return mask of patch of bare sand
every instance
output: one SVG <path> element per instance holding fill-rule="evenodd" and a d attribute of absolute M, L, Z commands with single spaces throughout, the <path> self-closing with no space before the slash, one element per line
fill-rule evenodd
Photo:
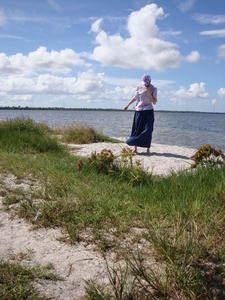
<path fill-rule="evenodd" d="M 150 172 L 155 175 L 168 175 L 173 172 L 177 172 L 186 169 L 190 168 L 190 166 L 193 162 L 190 157 L 195 153 L 196 149 L 183 147 L 160 144 L 152 144 L 151 149 L 151 154 L 149 155 L 146 154 L 146 149 L 138 147 L 138 153 L 134 156 L 134 161 L 139 160 L 146 171 Z M 121 151 L 124 147 L 132 148 L 127 145 L 123 142 L 119 143 L 109 143 L 104 142 L 102 143 L 83 144 L 79 145 L 73 144 L 68 144 L 71 150 L 74 155 L 86 157 L 90 156 L 92 152 L 100 152 L 104 149 L 108 149 L 112 151 L 115 155 L 119 155 Z"/>
<path fill-rule="evenodd" d="M 58 229 L 45 229 L 45 228 L 34 230 L 32 225 L 27 223 L 22 219 L 17 218 L 13 212 L 8 211 L 4 211 L 3 203 L 4 197 L 0 196 L 0 259 L 9 260 L 20 258 L 22 263 L 34 266 L 37 265 L 46 265 L 50 263 L 54 266 L 56 273 L 64 280 L 55 282 L 53 281 L 43 280 L 36 285 L 41 294 L 48 296 L 52 296 L 56 299 L 81 299 L 84 294 L 84 281 L 97 276 L 101 278 L 105 276 L 105 262 L 101 255 L 95 250 L 93 245 L 87 245 L 81 244 L 71 245 L 63 243 L 56 239 L 62 237 L 62 232 Z M 1 180 L 8 192 L 20 188 L 29 193 L 29 182 L 16 184 L 16 176 L 9 174 Z"/>
<path fill-rule="evenodd" d="M 69 245 L 55 240 L 63 234 L 58 229 L 44 229 L 32 230 L 32 226 L 21 219 L 15 218 L 11 219 L 9 213 L 0 210 L 0 222 L 1 226 L 0 241 L 0 257 L 6 259 L 10 259 L 10 257 L 15 256 L 19 253 L 30 253 L 27 263 L 30 265 L 44 265 L 52 263 L 56 272 L 64 281 L 43 281 L 38 284 L 38 290 L 45 295 L 52 296 L 58 299 L 80 299 L 84 293 L 84 281 L 98 275 L 102 276 L 105 272 L 105 263 L 102 257 L 94 249 L 91 245 L 85 247 L 83 244 Z M 2 203 L 2 199 L 0 199 L 0 206 Z"/>

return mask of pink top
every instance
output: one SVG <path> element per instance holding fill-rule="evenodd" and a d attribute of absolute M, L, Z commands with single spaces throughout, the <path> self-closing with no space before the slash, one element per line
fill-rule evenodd
<path fill-rule="evenodd" d="M 153 106 L 150 100 L 147 91 L 147 87 L 146 89 L 145 85 L 143 81 L 141 84 L 137 86 L 135 97 L 136 103 L 135 107 L 134 107 L 136 111 L 151 110 L 153 109 Z M 156 99 L 157 102 L 157 88 L 150 84 L 151 92 L 152 96 Z"/>

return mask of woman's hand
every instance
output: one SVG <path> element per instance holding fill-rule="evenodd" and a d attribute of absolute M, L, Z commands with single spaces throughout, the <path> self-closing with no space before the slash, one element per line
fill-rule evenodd
<path fill-rule="evenodd" d="M 152 95 L 151 92 L 151 88 L 150 84 L 145 88 L 147 88 L 147 92 L 149 97 L 150 102 L 155 105 L 156 104 L 156 100 L 155 99 Z"/>
<path fill-rule="evenodd" d="M 129 102 L 124 108 L 125 112 L 131 104 L 136 101 L 136 100 L 135 96 L 134 98 L 132 98 Z"/>

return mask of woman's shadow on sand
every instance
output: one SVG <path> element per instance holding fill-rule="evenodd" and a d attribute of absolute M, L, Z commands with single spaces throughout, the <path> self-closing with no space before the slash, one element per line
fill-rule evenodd
<path fill-rule="evenodd" d="M 158 156 L 172 158 L 188 159 L 192 159 L 190 157 L 182 155 L 171 153 L 165 152 L 167 153 L 162 153 L 152 152 L 149 154 L 148 154 L 145 152 L 138 152 L 137 155 L 150 157 L 154 156 Z"/>

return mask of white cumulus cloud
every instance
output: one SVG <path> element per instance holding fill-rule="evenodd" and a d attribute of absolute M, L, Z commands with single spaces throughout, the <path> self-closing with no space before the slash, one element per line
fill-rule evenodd
<path fill-rule="evenodd" d="M 166 17 L 163 8 L 159 7 L 155 4 L 149 4 L 137 11 L 132 12 L 129 16 L 127 22 L 127 26 L 129 37 L 124 38 L 119 34 L 110 35 L 100 28 L 100 19 L 96 21 L 92 25 L 92 31 L 97 32 L 96 39 L 97 46 L 94 49 L 91 58 L 98 61 L 107 66 L 114 66 L 124 68 L 150 69 L 160 71 L 170 68 L 177 68 L 183 60 L 185 60 L 193 62 L 198 60 L 200 55 L 197 51 L 191 52 L 186 58 L 179 52 L 177 44 L 165 40 L 161 38 L 160 30 L 155 22 Z"/>
<path fill-rule="evenodd" d="M 80 65 L 81 66 L 86 64 L 80 57 L 80 55 L 71 49 L 65 49 L 58 51 L 53 50 L 51 51 L 47 51 L 46 47 L 39 47 L 36 51 L 31 52 L 27 55 L 23 55 L 22 53 L 18 53 L 14 55 L 8 56 L 4 53 L 0 53 L 0 74 L 23 73 L 41 72 L 60 73 L 67 73 L 71 72 L 73 67 Z"/>
<path fill-rule="evenodd" d="M 190 99 L 199 98 L 204 99 L 208 98 L 209 95 L 207 91 L 206 92 L 206 87 L 204 82 L 199 82 L 201 83 L 194 83 L 190 84 L 189 88 L 181 87 L 176 91 L 174 92 L 172 98 L 174 99 L 172 100 L 183 99 Z"/>
<path fill-rule="evenodd" d="M 57 94 L 66 95 L 70 94 L 72 95 L 86 93 L 90 93 L 93 91 L 101 89 L 103 85 L 102 82 L 103 82 L 101 73 L 95 73 L 90 70 L 89 71 L 81 73 L 76 77 L 65 77 L 48 74 L 42 74 L 37 76 L 33 78 L 25 77 L 17 75 L 7 76 L 9 77 L 0 78 L 0 87 L 1 91 L 6 93 L 14 95 L 25 94 L 49 94 L 53 95 Z"/>
<path fill-rule="evenodd" d="M 117 85 L 110 89 L 106 87 L 107 80 L 104 73 L 97 73 L 90 69 L 80 73 L 76 76 L 67 77 L 50 74 L 41 74 L 31 78 L 26 76 L 16 75 L 12 75 L 5 77 L 0 77 L 0 84 L 1 98 L 8 100 L 7 106 L 10 101 L 14 104 L 16 100 L 18 105 L 23 100 L 29 101 L 34 97 L 47 96 L 48 102 L 55 97 L 71 96 L 68 99 L 73 99 L 75 106 L 77 101 L 83 100 L 91 102 L 100 101 L 123 101 L 129 99 L 135 91 L 134 87 L 129 86 L 125 84 L 121 85 L 122 86 Z"/>
<path fill-rule="evenodd" d="M 193 51 L 188 55 L 186 56 L 185 60 L 191 63 L 197 62 L 200 58 L 200 55 L 198 51 Z"/>

